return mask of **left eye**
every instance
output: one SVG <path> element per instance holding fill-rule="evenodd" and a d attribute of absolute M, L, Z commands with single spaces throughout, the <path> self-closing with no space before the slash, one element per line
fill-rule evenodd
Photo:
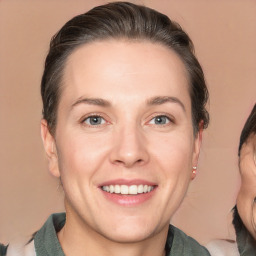
<path fill-rule="evenodd" d="M 164 125 L 170 122 L 170 120 L 167 116 L 161 115 L 159 116 L 157 116 L 150 120 L 149 124 L 162 125 Z"/>
<path fill-rule="evenodd" d="M 102 117 L 98 116 L 91 116 L 87 118 L 84 120 L 85 123 L 92 126 L 105 124 L 106 122 Z"/>

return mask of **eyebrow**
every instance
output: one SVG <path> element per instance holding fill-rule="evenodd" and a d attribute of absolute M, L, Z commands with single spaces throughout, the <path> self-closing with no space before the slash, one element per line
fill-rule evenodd
<path fill-rule="evenodd" d="M 147 105 L 151 105 L 149 106 L 156 105 L 161 105 L 169 102 L 172 103 L 176 103 L 182 108 L 185 113 L 186 111 L 184 104 L 176 97 L 164 96 L 157 96 L 151 98 L 146 101 Z M 71 106 L 72 108 L 78 105 L 84 103 L 82 104 L 97 105 L 95 106 L 110 107 L 111 105 L 112 104 L 108 101 L 104 99 L 100 98 L 79 98 L 78 100 L 74 102 Z"/>
<path fill-rule="evenodd" d="M 147 105 L 161 105 L 169 102 L 172 103 L 176 103 L 182 108 L 185 113 L 186 111 L 184 104 L 183 105 L 182 101 L 175 97 L 165 96 L 156 96 L 158 97 L 149 98 L 151 99 L 147 100 Z"/>
<path fill-rule="evenodd" d="M 112 104 L 108 101 L 100 98 L 79 98 L 78 100 L 74 102 L 71 106 L 72 108 L 82 103 L 92 105 L 100 106 L 104 107 L 108 107 Z"/>

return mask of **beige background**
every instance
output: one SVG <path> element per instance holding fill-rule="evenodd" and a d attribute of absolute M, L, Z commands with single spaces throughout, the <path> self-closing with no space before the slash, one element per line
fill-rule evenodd
<path fill-rule="evenodd" d="M 165 13 L 180 23 L 190 35 L 195 45 L 197 55 L 204 69 L 210 92 L 211 99 L 209 109 L 211 116 L 211 125 L 204 135 L 204 141 L 201 153 L 198 176 L 192 183 L 184 202 L 172 220 L 176 225 L 203 243 L 214 238 L 232 238 L 232 233 L 228 227 L 228 215 L 234 203 L 239 184 L 239 178 L 237 166 L 237 151 L 239 136 L 244 123 L 256 99 L 256 0 L 224 0 L 220 1 L 200 0 L 146 0 L 133 2 L 142 3 Z M 0 241 L 6 242 L 20 235 L 29 235 L 38 229 L 50 213 L 63 210 L 61 189 L 58 189 L 58 182 L 48 175 L 46 161 L 41 143 L 39 128 L 41 113 L 41 104 L 39 88 L 43 65 L 51 36 L 70 18 L 106 1 L 36 0 L 0 0 Z"/>

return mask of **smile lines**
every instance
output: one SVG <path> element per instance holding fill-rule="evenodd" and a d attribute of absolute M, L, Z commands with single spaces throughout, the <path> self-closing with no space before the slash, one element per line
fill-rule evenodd
<path fill-rule="evenodd" d="M 154 188 L 154 186 L 144 185 L 140 184 L 142 185 L 133 185 L 129 186 L 125 185 L 113 185 L 105 186 L 101 187 L 103 191 L 110 193 L 120 194 L 127 195 L 134 195 L 138 194 L 147 193 L 153 190 Z"/>

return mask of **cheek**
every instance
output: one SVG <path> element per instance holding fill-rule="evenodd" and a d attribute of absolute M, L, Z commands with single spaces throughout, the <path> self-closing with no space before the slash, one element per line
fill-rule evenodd
<path fill-rule="evenodd" d="M 160 169 L 158 173 L 159 180 L 161 180 L 161 190 L 162 198 L 165 198 L 167 203 L 165 206 L 165 211 L 170 214 L 171 213 L 173 214 L 179 206 L 183 199 L 189 185 L 192 169 L 191 171 L 192 159 L 192 153 L 193 151 L 191 146 L 190 139 L 185 133 L 183 136 L 177 136 L 177 134 L 169 137 L 162 141 L 161 146 L 155 148 L 154 154 L 156 162 L 155 166 Z"/>
<path fill-rule="evenodd" d="M 237 199 L 237 205 L 239 213 L 240 214 L 243 221 L 243 222 L 248 223 L 252 222 L 251 221 L 252 207 L 252 205 L 254 198 L 256 195 L 255 187 L 254 186 L 250 186 L 251 181 L 246 178 L 242 178 L 241 187 L 238 194 Z"/>
<path fill-rule="evenodd" d="M 182 133 L 180 134 L 173 134 L 161 139 L 157 138 L 153 140 L 151 146 L 152 150 L 154 150 L 154 154 L 161 164 L 163 164 L 168 171 L 175 172 L 180 173 L 180 172 L 188 170 L 191 166 L 193 149 L 192 144 L 193 141 L 190 136 L 186 135 L 186 133 Z"/>
<path fill-rule="evenodd" d="M 242 175 L 241 180 L 241 185 L 240 190 L 238 196 L 242 198 L 244 199 L 242 200 L 248 200 L 252 201 L 256 195 L 256 178 L 251 176 L 252 175 Z"/>
<path fill-rule="evenodd" d="M 109 150 L 107 145 L 109 145 L 108 139 L 106 137 L 97 135 L 93 136 L 85 136 L 82 134 L 74 134 L 71 136 L 66 136 L 65 139 L 59 142 L 58 147 L 59 168 L 60 170 L 61 176 L 72 175 L 79 177 L 85 175 L 92 175 L 99 167 L 105 161 L 106 153 Z"/>

